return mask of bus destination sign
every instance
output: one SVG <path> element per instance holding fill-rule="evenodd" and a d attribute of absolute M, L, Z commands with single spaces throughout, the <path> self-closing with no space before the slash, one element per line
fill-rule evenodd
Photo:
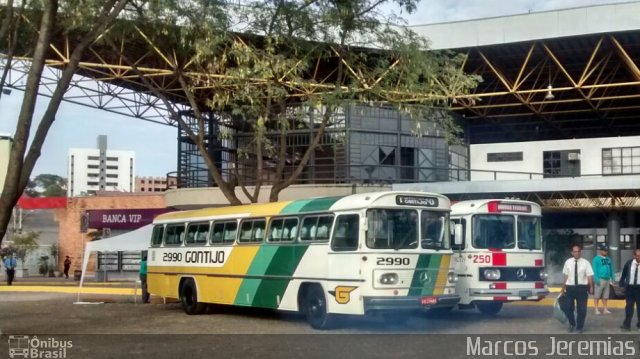
<path fill-rule="evenodd" d="M 396 196 L 396 204 L 400 205 L 411 206 L 436 207 L 438 207 L 439 203 L 438 198 L 434 197 L 409 196 L 402 196 L 398 195 L 400 196 Z"/>

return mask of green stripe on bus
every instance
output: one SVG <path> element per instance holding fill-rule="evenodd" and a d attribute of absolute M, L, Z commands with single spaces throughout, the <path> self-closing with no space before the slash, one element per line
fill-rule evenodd
<path fill-rule="evenodd" d="M 430 255 L 431 259 L 429 262 L 428 271 L 430 280 L 427 284 L 423 286 L 422 290 L 421 295 L 431 295 L 434 293 L 435 287 L 440 269 L 440 264 L 443 256 L 439 254 L 434 254 Z"/>
<path fill-rule="evenodd" d="M 246 274 L 249 276 L 253 275 L 257 276 L 261 276 L 265 274 L 274 257 L 278 250 L 279 246 L 262 245 L 258 250 Z M 244 278 L 234 300 L 234 304 L 247 306 L 251 304 L 254 299 L 259 286 L 262 280 L 253 278 Z"/>
<path fill-rule="evenodd" d="M 282 276 L 290 278 L 292 277 L 309 245 L 292 245 L 290 246 L 283 246 L 279 247 L 271 262 L 265 274 L 268 276 Z M 278 309 L 279 301 L 283 299 L 284 293 L 291 279 L 264 279 L 260 284 L 251 306 L 258 307 Z"/>
<path fill-rule="evenodd" d="M 300 212 L 305 212 L 324 211 L 328 210 L 334 203 L 344 196 L 337 196 L 335 197 L 327 197 L 308 200 L 310 201 L 300 209 Z"/>
<path fill-rule="evenodd" d="M 286 214 L 299 213 L 301 208 L 302 208 L 310 202 L 310 200 L 297 200 L 287 205 L 282 209 L 280 213 L 282 214 Z"/>
<path fill-rule="evenodd" d="M 410 287 L 409 292 L 409 296 L 417 296 L 423 294 L 423 289 L 424 285 L 421 280 L 420 276 L 424 270 L 426 270 L 430 267 L 430 263 L 432 255 L 427 254 L 419 255 Z M 430 270 L 429 275 L 431 276 Z M 435 278 L 432 279 L 435 281 Z"/>

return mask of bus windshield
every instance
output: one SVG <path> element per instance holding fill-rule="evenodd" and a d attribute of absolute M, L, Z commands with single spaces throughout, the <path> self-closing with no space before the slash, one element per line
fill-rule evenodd
<path fill-rule="evenodd" d="M 421 231 L 422 235 L 421 242 L 421 247 L 427 249 L 449 249 L 448 219 L 448 213 L 446 212 L 422 211 L 421 216 Z"/>
<path fill-rule="evenodd" d="M 510 215 L 497 215 L 483 214 L 473 216 L 473 231 L 472 235 L 473 241 L 473 247 L 481 249 L 493 248 L 498 249 L 508 249 L 515 248 L 514 217 Z"/>
<path fill-rule="evenodd" d="M 374 249 L 408 249 L 417 248 L 418 230 L 418 214 L 416 210 L 398 209 L 372 209 L 367 211 L 367 215 L 368 227 L 366 241 L 367 247 Z"/>
<path fill-rule="evenodd" d="M 518 248 L 523 249 L 539 250 L 542 248 L 541 237 L 540 219 L 537 217 L 523 216 L 519 216 L 517 221 L 518 235 Z"/>

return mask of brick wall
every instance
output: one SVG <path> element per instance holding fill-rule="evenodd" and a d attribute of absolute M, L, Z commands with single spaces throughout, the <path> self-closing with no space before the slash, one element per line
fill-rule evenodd
<path fill-rule="evenodd" d="M 56 210 L 56 215 L 59 226 L 59 262 L 60 270 L 62 270 L 65 256 L 69 256 L 72 262 L 70 270 L 70 277 L 74 270 L 80 270 L 82 265 L 82 259 L 85 243 L 90 240 L 90 236 L 86 233 L 80 233 L 80 219 L 86 210 L 113 209 L 165 208 L 164 196 L 160 195 L 141 195 L 136 195 L 103 196 L 87 197 L 79 197 L 69 198 L 67 208 Z M 90 259 L 87 271 L 92 273 L 95 269 L 95 254 L 93 254 Z M 96 231 L 89 228 L 89 232 Z"/>

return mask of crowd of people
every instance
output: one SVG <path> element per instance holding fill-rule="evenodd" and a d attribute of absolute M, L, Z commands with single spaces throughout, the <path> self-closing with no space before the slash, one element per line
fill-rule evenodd
<path fill-rule="evenodd" d="M 605 243 L 599 246 L 599 255 L 595 256 L 592 263 L 581 257 L 581 247 L 577 245 L 572 246 L 571 256 L 564 264 L 563 268 L 564 280 L 562 288 L 562 296 L 561 307 L 569 322 L 569 332 L 577 331 L 581 334 L 584 330 L 584 325 L 587 314 L 587 305 L 589 294 L 594 294 L 595 315 L 611 314 L 607 306 L 610 293 L 610 285 L 613 281 L 615 273 L 611 259 L 608 255 L 608 247 Z M 619 282 L 619 286 L 625 289 L 625 318 L 620 328 L 625 331 L 630 331 L 635 306 L 637 313 L 637 328 L 640 328 L 640 280 L 639 276 L 640 260 L 640 249 L 635 249 L 633 258 L 626 262 L 623 268 Z M 602 310 L 598 305 L 602 301 Z"/>

